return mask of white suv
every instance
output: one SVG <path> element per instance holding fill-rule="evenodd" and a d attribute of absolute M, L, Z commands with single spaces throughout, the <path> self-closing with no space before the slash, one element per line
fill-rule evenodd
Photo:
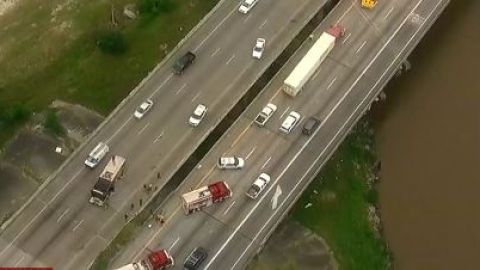
<path fill-rule="evenodd" d="M 247 14 L 259 0 L 244 0 L 241 5 L 240 4 L 239 11 L 240 13 Z"/>
<path fill-rule="evenodd" d="M 252 57 L 257 59 L 261 59 L 262 56 L 265 48 L 266 42 L 267 41 L 263 38 L 257 38 L 255 45 L 252 52 Z"/>
<path fill-rule="evenodd" d="M 295 127 L 298 123 L 301 117 L 301 116 L 298 112 L 292 111 L 291 111 L 287 117 L 283 122 L 279 130 L 287 134 L 291 132 Z"/>
<path fill-rule="evenodd" d="M 198 126 L 204 117 L 207 111 L 207 107 L 206 106 L 202 104 L 198 104 L 194 111 L 190 117 L 188 122 L 189 122 L 190 125 L 194 127 Z"/>
<path fill-rule="evenodd" d="M 244 167 L 245 163 L 245 162 L 243 158 L 236 157 L 232 156 L 234 157 L 220 157 L 217 164 L 217 167 L 221 169 L 240 169 Z"/>

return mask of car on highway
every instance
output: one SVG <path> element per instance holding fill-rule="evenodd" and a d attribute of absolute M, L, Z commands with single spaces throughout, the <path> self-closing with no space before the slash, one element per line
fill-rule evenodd
<path fill-rule="evenodd" d="M 271 117 L 275 112 L 277 110 L 277 106 L 271 103 L 268 103 L 260 112 L 254 120 L 255 123 L 260 126 L 264 126 L 265 124 Z"/>
<path fill-rule="evenodd" d="M 255 45 L 252 52 L 252 57 L 256 59 L 261 59 L 262 56 L 266 45 L 266 40 L 263 38 L 257 38 Z"/>
<path fill-rule="evenodd" d="M 240 169 L 244 167 L 245 163 L 244 159 L 237 157 L 234 156 L 230 157 L 220 157 L 218 161 L 217 166 L 220 169 Z"/>
<path fill-rule="evenodd" d="M 197 106 L 190 117 L 188 122 L 189 122 L 190 125 L 194 127 L 198 126 L 205 116 L 208 109 L 204 104 L 198 104 Z"/>
<path fill-rule="evenodd" d="M 293 130 L 300 120 L 301 116 L 298 112 L 292 111 L 289 114 L 282 123 L 281 128 L 280 126 L 280 131 L 284 132 L 284 133 L 288 134 Z"/>
<path fill-rule="evenodd" d="M 246 192 L 247 197 L 251 198 L 252 199 L 256 199 L 264 190 L 269 183 L 271 179 L 269 175 L 265 173 L 261 173 L 258 178 L 254 181 L 250 187 Z"/>
<path fill-rule="evenodd" d="M 195 61 L 196 57 L 196 56 L 193 52 L 189 51 L 186 53 L 181 57 L 174 63 L 173 70 L 175 74 L 181 74 Z"/>
<path fill-rule="evenodd" d="M 138 119 L 142 119 L 147 112 L 151 109 L 154 103 L 153 102 L 151 99 L 147 99 L 139 106 L 137 108 L 134 113 L 134 117 Z"/>
<path fill-rule="evenodd" d="M 187 258 L 184 263 L 184 266 L 185 270 L 197 270 L 205 260 L 208 256 L 208 254 L 207 250 L 201 247 L 196 247 L 190 254 Z"/>
<path fill-rule="evenodd" d="M 244 0 L 241 5 L 240 4 L 239 11 L 240 13 L 247 14 L 255 5 L 260 0 Z"/>
<path fill-rule="evenodd" d="M 319 126 L 321 124 L 321 120 L 313 116 L 312 116 L 308 118 L 303 126 L 302 131 L 303 134 L 308 136 L 312 135 Z"/>
<path fill-rule="evenodd" d="M 90 152 L 87 158 L 84 163 L 87 166 L 92 169 L 96 167 L 109 151 L 109 149 L 108 145 L 102 142 L 99 142 L 95 148 Z"/>

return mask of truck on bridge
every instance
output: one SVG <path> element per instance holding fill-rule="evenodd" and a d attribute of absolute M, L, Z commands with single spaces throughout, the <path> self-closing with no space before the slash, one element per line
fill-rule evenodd
<path fill-rule="evenodd" d="M 345 31 L 343 27 L 339 25 L 335 25 L 321 34 L 317 41 L 313 45 L 284 81 L 283 87 L 283 91 L 294 98 L 302 89 L 305 84 L 312 76 L 334 47 L 336 40 L 343 36 Z"/>
<path fill-rule="evenodd" d="M 232 196 L 232 192 L 227 183 L 223 181 L 219 181 L 199 188 L 195 190 L 189 192 L 182 195 L 183 205 L 184 210 L 187 215 L 200 210 L 213 204 L 221 202 L 228 198 Z"/>
<path fill-rule="evenodd" d="M 115 186 L 116 181 L 123 177 L 125 170 L 125 158 L 118 156 L 112 156 L 103 171 L 100 175 L 96 183 L 91 191 L 91 196 L 89 202 L 96 205 L 100 206 L 104 206 L 111 193 L 114 192 Z"/>
<path fill-rule="evenodd" d="M 159 250 L 150 253 L 146 258 L 141 260 L 141 261 L 128 264 L 114 270 L 161 270 L 165 269 L 174 265 L 174 261 L 170 254 L 165 250 Z"/>

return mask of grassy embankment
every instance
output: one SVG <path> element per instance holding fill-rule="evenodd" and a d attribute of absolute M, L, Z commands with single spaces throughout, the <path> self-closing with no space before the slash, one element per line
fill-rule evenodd
<path fill-rule="evenodd" d="M 104 114 L 108 114 L 147 74 L 165 55 L 168 50 L 173 48 L 186 34 L 219 0 L 175 0 L 173 9 L 149 18 L 142 17 L 134 21 L 125 18 L 122 14 L 124 5 L 138 0 L 86 1 L 75 0 L 71 1 L 57 0 L 47 1 L 21 1 L 16 8 L 0 18 L 0 36 L 9 38 L 0 39 L 0 101 L 0 147 L 28 117 L 22 114 L 12 120 L 11 113 L 21 107 L 21 112 L 44 111 L 53 100 L 60 99 L 80 104 Z M 100 32 L 113 29 L 121 33 L 126 41 L 127 49 L 125 53 L 114 56 L 100 52 L 96 44 L 96 38 Z M 118 26 L 111 25 L 111 7 L 109 3 L 113 3 Z M 59 9 L 59 3 L 71 2 Z"/>
<path fill-rule="evenodd" d="M 374 166 L 376 158 L 374 150 L 373 131 L 368 121 L 364 119 L 355 128 L 338 149 L 334 155 L 304 193 L 292 211 L 291 217 L 324 238 L 334 253 L 341 269 L 390 269 L 390 257 L 389 252 L 382 238 L 375 233 L 368 216 L 368 206 L 377 204 L 377 193 L 371 181 L 374 176 Z M 304 207 L 309 203 L 313 204 L 308 208 Z"/>

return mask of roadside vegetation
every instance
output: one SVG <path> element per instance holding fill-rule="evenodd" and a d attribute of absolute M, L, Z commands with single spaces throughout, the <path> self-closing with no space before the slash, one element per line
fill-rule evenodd
<path fill-rule="evenodd" d="M 48 1 L 34 0 L 32 1 L 20 1 L 15 8 L 0 17 L 0 36 L 9 37 L 0 40 L 0 109 L 1 117 L 0 146 L 25 122 L 31 112 L 43 112 L 53 100 L 59 99 L 93 109 L 104 115 L 108 114 L 155 66 L 219 0 L 120 0 L 104 1 L 56 0 Z M 16 108 L 6 108 L 7 104 L 21 104 L 23 115 L 12 122 L 4 111 L 19 110 Z M 130 19 L 123 15 L 123 9 L 126 4 L 135 4 L 139 10 L 137 19 Z"/>
<path fill-rule="evenodd" d="M 341 269 L 349 270 L 358 269 L 381 270 L 390 268 L 390 254 L 381 236 L 379 219 L 372 211 L 377 203 L 377 193 L 374 186 L 376 157 L 374 152 L 373 131 L 368 120 L 364 119 L 359 122 L 355 128 L 342 144 L 317 177 L 309 186 L 297 203 L 292 212 L 291 217 L 325 239 L 332 251 Z"/>

